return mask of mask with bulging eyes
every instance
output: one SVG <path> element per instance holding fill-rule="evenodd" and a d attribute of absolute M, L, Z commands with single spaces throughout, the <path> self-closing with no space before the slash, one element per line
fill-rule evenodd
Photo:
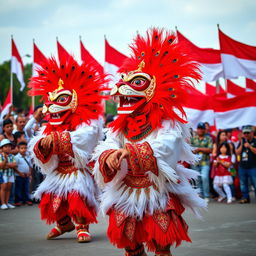
<path fill-rule="evenodd" d="M 48 101 L 44 103 L 43 109 L 43 113 L 45 114 L 49 114 L 50 116 L 49 123 L 52 125 L 59 125 L 63 123 L 69 115 L 70 114 L 75 112 L 77 105 L 77 94 L 75 90 L 70 91 L 70 90 L 63 89 L 62 84 L 59 88 L 53 91 L 48 93 Z"/>
<path fill-rule="evenodd" d="M 111 91 L 110 95 L 118 102 L 118 106 L 117 110 L 118 114 L 131 114 L 142 105 L 146 102 L 150 101 L 154 95 L 155 89 L 155 77 L 151 77 L 149 74 L 137 71 L 133 71 L 126 74 L 126 73 L 121 74 L 121 79 L 116 84 Z"/>

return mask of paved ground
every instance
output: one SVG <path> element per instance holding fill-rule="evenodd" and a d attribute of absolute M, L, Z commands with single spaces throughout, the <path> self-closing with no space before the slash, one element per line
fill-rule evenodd
<path fill-rule="evenodd" d="M 11 210 L 0 211 L 0 256 L 41 256 L 56 255 L 64 256 L 68 255 L 77 256 L 119 256 L 123 255 L 122 251 L 115 249 L 108 241 L 105 235 L 107 224 L 107 220 L 101 217 L 98 225 L 94 225 L 90 228 L 94 237 L 93 243 L 85 244 L 77 244 L 74 232 L 67 234 L 57 240 L 48 241 L 44 239 L 46 233 L 49 231 L 50 227 L 46 225 L 40 220 L 38 206 L 25 206 Z M 175 256 L 256 256 L 256 203 L 255 198 L 251 204 L 244 205 L 240 205 L 236 203 L 229 205 L 222 203 L 211 202 L 209 206 L 208 212 L 204 214 L 204 221 L 196 220 L 189 211 L 184 215 L 190 227 L 190 235 L 193 241 L 193 244 L 185 243 L 180 247 L 172 251 Z"/>

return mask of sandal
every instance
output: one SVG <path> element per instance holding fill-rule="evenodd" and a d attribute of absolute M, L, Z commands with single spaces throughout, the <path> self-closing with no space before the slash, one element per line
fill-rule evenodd
<path fill-rule="evenodd" d="M 243 199 L 242 199 L 238 202 L 241 204 L 245 204 L 250 203 L 250 200 L 245 198 Z"/>
<path fill-rule="evenodd" d="M 134 250 L 133 250 L 126 248 L 125 256 L 147 256 L 146 252 L 145 254 L 144 246 L 142 245 L 139 246 L 139 247 Z"/>
<path fill-rule="evenodd" d="M 75 228 L 74 224 L 70 221 L 70 222 L 64 225 L 58 225 L 51 230 L 48 234 L 46 238 L 48 239 L 46 240 L 50 240 L 59 236 L 67 232 L 70 232 L 74 230 Z"/>
<path fill-rule="evenodd" d="M 79 243 L 85 243 L 90 242 L 92 238 L 89 232 L 89 225 L 84 224 L 80 224 L 76 226 L 77 234 L 77 239 Z"/>

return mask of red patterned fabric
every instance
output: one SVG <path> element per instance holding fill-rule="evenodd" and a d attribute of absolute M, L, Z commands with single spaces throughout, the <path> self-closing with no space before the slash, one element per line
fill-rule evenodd
<path fill-rule="evenodd" d="M 128 160 L 129 169 L 130 169 L 132 174 L 136 175 L 137 174 L 141 174 L 142 175 L 149 171 L 150 171 L 156 175 L 158 175 L 158 168 L 156 158 L 154 157 L 154 153 L 151 147 L 148 142 L 144 142 L 139 144 L 140 143 L 135 144 L 127 143 L 126 142 L 125 147 L 129 152 L 130 154 Z"/>
<path fill-rule="evenodd" d="M 53 139 L 53 154 L 65 154 L 74 157 L 74 153 L 73 153 L 71 140 L 70 133 L 68 132 L 51 132 L 51 135 Z"/>
<path fill-rule="evenodd" d="M 67 199 L 49 194 L 50 193 L 43 194 L 41 201 L 39 205 L 40 210 L 41 214 L 41 219 L 46 221 L 47 224 L 51 224 L 63 218 L 68 215 L 76 221 L 76 217 L 81 218 L 85 218 L 87 224 L 93 223 L 97 223 L 97 218 L 96 210 L 92 207 L 88 206 L 86 200 L 76 192 L 68 193 Z"/>
<path fill-rule="evenodd" d="M 110 149 L 105 151 L 100 155 L 99 161 L 100 167 L 99 165 L 100 173 L 101 171 L 105 183 L 107 183 L 111 181 L 114 177 L 115 176 L 117 171 L 111 171 L 106 164 L 106 161 L 109 156 L 114 152 L 117 150 Z"/>
<path fill-rule="evenodd" d="M 184 241 L 191 242 L 187 232 L 188 232 L 188 227 L 181 215 L 183 213 L 184 209 L 178 199 L 173 195 L 171 195 L 170 201 L 166 210 L 167 211 L 162 211 L 156 212 L 152 215 L 145 214 L 142 220 L 138 220 L 134 218 L 128 217 L 112 208 L 108 213 L 109 217 L 109 225 L 108 229 L 107 234 L 112 244 L 113 244 L 119 248 L 131 247 L 129 248 L 134 249 L 139 245 L 137 244 L 145 243 L 150 251 L 155 251 L 156 249 L 153 240 L 155 240 L 158 245 L 162 247 L 170 245 L 174 245 L 179 246 L 183 240 Z"/>
<path fill-rule="evenodd" d="M 44 150 L 40 145 L 40 144 L 42 140 L 41 138 L 35 145 L 33 150 L 36 156 L 43 164 L 47 163 L 50 159 L 52 155 L 53 154 L 52 149 Z"/>

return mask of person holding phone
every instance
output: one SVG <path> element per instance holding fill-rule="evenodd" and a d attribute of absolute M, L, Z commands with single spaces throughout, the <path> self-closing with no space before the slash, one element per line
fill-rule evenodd
<path fill-rule="evenodd" d="M 242 194 L 242 198 L 240 201 L 241 204 L 250 203 L 249 188 L 249 184 L 248 182 L 250 178 L 250 180 L 255 192 L 256 192 L 256 139 L 254 138 L 254 134 L 253 127 L 248 125 L 242 128 L 243 136 L 240 142 L 236 151 L 237 154 L 240 155 L 239 174 L 240 182 L 240 186 Z"/>

